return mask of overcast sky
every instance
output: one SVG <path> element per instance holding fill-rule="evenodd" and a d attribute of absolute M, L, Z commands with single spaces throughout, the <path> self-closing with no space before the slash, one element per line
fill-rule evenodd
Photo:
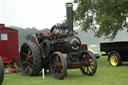
<path fill-rule="evenodd" d="M 70 2 L 73 0 L 0 0 L 0 23 L 4 23 L 7 26 L 16 26 L 25 28 L 28 27 L 33 27 L 33 26 L 39 29 L 47 28 L 51 28 L 54 24 L 61 22 L 64 18 L 65 15 L 66 17 L 66 11 L 65 4 L 66 2 Z"/>

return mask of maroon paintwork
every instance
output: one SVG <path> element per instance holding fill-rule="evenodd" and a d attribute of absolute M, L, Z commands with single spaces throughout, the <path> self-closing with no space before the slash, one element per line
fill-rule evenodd
<path fill-rule="evenodd" d="M 14 60 L 18 59 L 19 55 L 19 51 L 18 40 L 18 30 L 17 30 L 10 28 L 4 26 L 4 24 L 0 24 L 0 56 L 1 56 L 3 60 Z M 8 40 L 1 40 L 1 33 L 7 33 L 8 36 Z"/>

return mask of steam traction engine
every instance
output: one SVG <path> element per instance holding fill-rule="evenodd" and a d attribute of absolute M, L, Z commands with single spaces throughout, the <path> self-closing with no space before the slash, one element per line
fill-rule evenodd
<path fill-rule="evenodd" d="M 46 34 L 40 33 L 38 33 L 34 35 L 30 34 L 26 36 L 26 40 L 27 38 L 28 42 L 26 42 L 22 45 L 20 53 L 20 58 L 21 72 L 25 75 L 32 76 L 36 76 L 40 72 L 42 68 L 47 69 L 49 69 L 53 77 L 59 79 L 64 79 L 64 78 L 67 73 L 67 69 L 80 68 L 81 72 L 85 75 L 93 76 L 95 74 L 97 67 L 97 62 L 94 54 L 88 51 L 87 50 L 87 45 L 85 44 L 81 44 L 81 43 L 80 39 L 76 36 L 75 37 L 76 32 L 73 31 L 73 27 L 72 10 L 72 3 L 68 3 L 66 4 L 67 10 L 67 17 L 68 25 L 56 25 L 52 27 L 49 33 L 44 33 Z"/>

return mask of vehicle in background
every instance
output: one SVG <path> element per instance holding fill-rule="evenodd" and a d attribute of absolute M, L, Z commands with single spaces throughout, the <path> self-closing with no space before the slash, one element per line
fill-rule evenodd
<path fill-rule="evenodd" d="M 3 61 L 0 55 L 0 85 L 2 85 L 2 82 L 4 78 L 4 68 Z"/>
<path fill-rule="evenodd" d="M 100 58 L 100 54 L 97 52 L 91 49 L 88 49 L 88 51 L 90 51 L 95 55 L 96 59 L 99 59 Z"/>
<path fill-rule="evenodd" d="M 101 53 L 102 51 L 106 53 L 102 55 L 108 55 L 108 60 L 110 64 L 110 65 L 116 67 L 114 66 L 118 66 L 122 65 L 122 62 L 124 62 L 128 61 L 128 41 L 120 41 L 116 42 L 112 42 L 100 43 L 100 49 Z"/>
<path fill-rule="evenodd" d="M 3 61 L 4 65 L 4 73 L 14 73 L 18 70 L 16 69 L 18 66 L 18 62 L 19 54 L 18 49 L 19 49 L 18 34 L 18 30 L 8 27 L 5 26 L 5 24 L 0 24 L 0 55 Z"/>

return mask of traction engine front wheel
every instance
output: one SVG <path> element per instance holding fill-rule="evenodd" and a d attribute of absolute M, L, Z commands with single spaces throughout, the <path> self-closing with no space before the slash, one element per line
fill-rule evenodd
<path fill-rule="evenodd" d="M 91 52 L 90 51 L 86 51 L 84 52 L 83 52 L 81 56 L 83 61 L 85 62 L 83 66 L 83 67 L 80 68 L 81 72 L 85 75 L 92 76 L 94 75 L 97 69 L 97 63 L 95 55 Z"/>
<path fill-rule="evenodd" d="M 51 58 L 50 66 L 50 70 L 53 77 L 60 80 L 63 80 L 67 72 L 67 63 L 66 59 L 62 54 L 61 52 L 54 52 Z"/>

